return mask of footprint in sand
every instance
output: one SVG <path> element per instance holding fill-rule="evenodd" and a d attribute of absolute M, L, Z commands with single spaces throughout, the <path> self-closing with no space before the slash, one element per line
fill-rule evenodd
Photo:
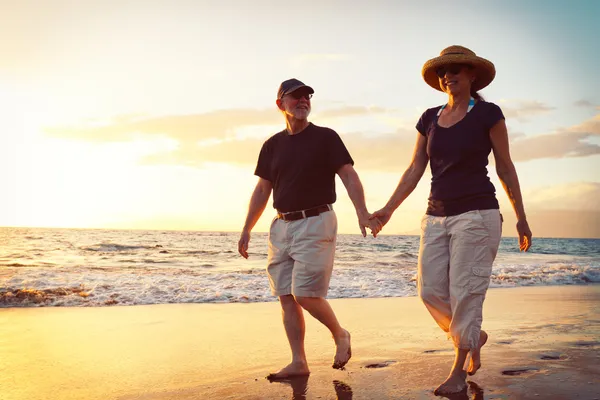
<path fill-rule="evenodd" d="M 562 360 L 566 359 L 566 356 L 562 355 L 561 353 L 555 352 L 547 352 L 542 354 L 538 357 L 542 360 Z"/>
<path fill-rule="evenodd" d="M 573 345 L 579 347 L 593 347 L 600 346 L 600 342 L 596 341 L 576 341 L 578 342 L 574 342 Z"/>
<path fill-rule="evenodd" d="M 516 376 L 525 374 L 539 371 L 539 368 L 533 367 L 516 367 L 514 368 L 509 368 L 502 371 L 502 374 L 505 375 L 512 376 Z"/>
<path fill-rule="evenodd" d="M 514 340 L 503 340 L 505 341 L 500 341 L 496 342 L 496 344 L 509 345 L 514 343 Z"/>
<path fill-rule="evenodd" d="M 429 354 L 444 352 L 451 352 L 451 350 L 447 349 L 431 349 L 429 350 L 422 351 L 424 352 L 422 353 Z"/>
<path fill-rule="evenodd" d="M 389 360 L 387 361 L 382 362 L 378 363 L 374 363 L 365 365 L 365 368 L 384 368 L 394 364 L 398 362 L 394 360 Z"/>

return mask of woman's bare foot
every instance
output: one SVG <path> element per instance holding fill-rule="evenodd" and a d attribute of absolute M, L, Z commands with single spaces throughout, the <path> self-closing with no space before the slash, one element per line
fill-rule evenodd
<path fill-rule="evenodd" d="M 334 361 L 332 367 L 335 369 L 343 369 L 350 359 L 352 354 L 351 353 L 351 336 L 348 331 L 344 330 L 344 335 L 338 338 L 334 338 L 336 345 L 336 353 L 334 357 Z"/>
<path fill-rule="evenodd" d="M 452 371 L 446 380 L 439 386 L 434 391 L 434 395 L 447 395 L 459 393 L 467 388 L 466 376 L 466 372 L 463 370 L 456 371 Z"/>
<path fill-rule="evenodd" d="M 488 339 L 488 335 L 485 331 L 481 330 L 480 332 L 479 347 L 471 351 L 470 363 L 467 371 L 470 376 L 474 375 L 481 366 L 481 349 L 486 343 Z"/>
<path fill-rule="evenodd" d="M 269 374 L 266 378 L 271 381 L 286 379 L 294 377 L 303 376 L 308 376 L 310 373 L 308 366 L 306 362 L 293 362 L 277 372 Z"/>

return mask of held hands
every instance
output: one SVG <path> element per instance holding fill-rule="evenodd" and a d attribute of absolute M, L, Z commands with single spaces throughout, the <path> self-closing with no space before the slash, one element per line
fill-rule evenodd
<path fill-rule="evenodd" d="M 374 237 L 376 237 L 378 233 L 382 230 L 384 225 L 389 221 L 392 215 L 393 211 L 389 210 L 385 207 L 368 216 L 371 223 L 369 226 L 371 230 Z M 364 227 L 363 229 L 363 236 L 365 236 Z"/>
<path fill-rule="evenodd" d="M 251 232 L 243 230 L 241 234 L 238 244 L 238 251 L 240 255 L 246 259 L 248 258 L 248 250 L 250 238 L 250 233 Z"/>
<path fill-rule="evenodd" d="M 381 228 L 388 223 L 391 218 L 393 211 L 385 207 L 383 207 L 383 208 L 377 211 L 372 214 L 371 219 L 375 218 L 379 220 L 381 224 Z"/>
<path fill-rule="evenodd" d="M 527 220 L 519 220 L 516 226 L 518 234 L 519 240 L 519 247 L 520 251 L 528 251 L 532 244 L 532 233 L 529 227 Z"/>
<path fill-rule="evenodd" d="M 377 219 L 372 216 L 374 215 L 367 212 L 360 214 L 358 218 L 359 222 L 359 227 L 364 238 L 367 234 L 366 230 L 367 226 L 371 231 L 371 233 L 375 238 L 380 231 L 384 225 Z"/>

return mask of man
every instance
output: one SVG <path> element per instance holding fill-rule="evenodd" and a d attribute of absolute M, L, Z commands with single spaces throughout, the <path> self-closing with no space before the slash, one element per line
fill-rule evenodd
<path fill-rule="evenodd" d="M 375 237 L 381 226 L 377 219 L 369 220 L 370 215 L 366 208 L 363 189 L 358 176 L 353 167 L 353 161 L 337 132 L 330 129 L 316 126 L 307 120 L 311 110 L 311 97 L 315 90 L 296 79 L 289 79 L 280 84 L 276 104 L 285 117 L 287 128 L 271 137 L 264 143 L 260 153 L 255 173 L 259 179 L 251 198 L 247 217 L 238 245 L 238 252 L 247 259 L 251 231 L 264 211 L 272 191 L 277 215 L 270 227 L 267 270 L 273 295 L 278 296 L 282 308 L 283 322 L 292 353 L 292 362 L 278 372 L 267 376 L 272 380 L 288 378 L 294 376 L 305 376 L 310 373 L 304 347 L 305 325 L 302 308 L 306 310 L 330 330 L 337 346 L 332 368 L 342 369 L 351 357 L 351 334 L 341 327 L 326 297 L 333 267 L 337 230 L 337 220 L 332 205 L 336 199 L 335 186 L 335 173 L 339 175 L 347 190 L 356 210 L 362 235 L 366 236 L 366 227 L 370 227 Z"/>

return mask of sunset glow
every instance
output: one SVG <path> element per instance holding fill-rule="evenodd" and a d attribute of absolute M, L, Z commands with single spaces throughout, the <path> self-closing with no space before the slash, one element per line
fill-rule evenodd
<path fill-rule="evenodd" d="M 472 4 L 467 8 L 470 25 L 448 30 L 448 21 L 463 17 L 455 6 L 443 14 L 430 11 L 445 3 L 420 8 L 410 2 L 375 1 L 347 9 L 342 4 L 309 2 L 294 12 L 266 1 L 248 2 L 128 2 L 126 6 L 111 2 L 19 2 L 0 5 L 0 31 L 3 56 L 0 62 L 0 178 L 4 185 L 0 202 L 0 226 L 19 226 L 230 231 L 240 230 L 255 181 L 254 168 L 262 142 L 285 126 L 275 104 L 276 87 L 282 80 L 296 76 L 314 87 L 312 122 L 338 130 L 354 158 L 372 212 L 384 205 L 410 160 L 416 133 L 414 125 L 424 109 L 445 103 L 445 96 L 430 89 L 419 76 L 422 64 L 449 44 L 464 44 L 495 63 L 498 77 L 482 95 L 501 106 L 507 119 L 513 155 L 521 181 L 532 230 L 539 236 L 600 236 L 600 96 L 593 82 L 599 60 L 594 38 L 599 37 L 597 2 L 526 4 L 511 1 L 500 4 Z M 430 177 L 427 173 L 412 196 L 404 203 L 383 233 L 417 233 L 428 195 Z M 358 233 L 355 213 L 339 179 L 337 209 L 341 233 Z M 504 234 L 514 236 L 514 216 L 493 168 L 493 156 L 489 170 L 509 225 Z M 270 205 L 255 230 L 265 231 L 273 215 Z M 310 20 L 310 27 L 298 22 Z"/>

